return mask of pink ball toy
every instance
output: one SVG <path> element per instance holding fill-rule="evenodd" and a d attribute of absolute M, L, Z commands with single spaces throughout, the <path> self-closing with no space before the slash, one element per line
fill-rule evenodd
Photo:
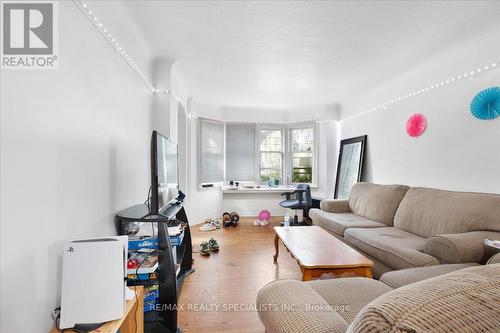
<path fill-rule="evenodd" d="M 262 221 L 269 221 L 271 217 L 271 213 L 267 210 L 261 210 L 258 215 L 258 219 Z"/>

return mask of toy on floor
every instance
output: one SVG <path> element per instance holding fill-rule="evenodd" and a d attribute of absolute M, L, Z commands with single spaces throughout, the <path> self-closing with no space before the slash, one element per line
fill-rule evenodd
<path fill-rule="evenodd" d="M 223 215 L 222 219 L 224 224 L 224 227 L 228 227 L 231 226 L 236 227 L 238 222 L 240 218 L 239 214 L 236 212 L 230 212 L 232 213 L 224 212 Z"/>
<path fill-rule="evenodd" d="M 269 224 L 270 219 L 271 217 L 271 213 L 267 210 L 263 210 L 259 212 L 258 216 L 258 220 L 256 220 L 254 221 L 254 225 L 264 225 L 262 226 Z"/>

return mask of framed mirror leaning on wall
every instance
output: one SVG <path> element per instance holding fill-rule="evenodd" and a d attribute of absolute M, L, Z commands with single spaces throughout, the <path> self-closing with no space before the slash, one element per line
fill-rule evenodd
<path fill-rule="evenodd" d="M 364 160 L 364 152 L 366 144 L 367 135 L 342 140 L 340 146 L 334 196 L 334 199 L 347 199 L 352 186 L 361 180 Z"/>

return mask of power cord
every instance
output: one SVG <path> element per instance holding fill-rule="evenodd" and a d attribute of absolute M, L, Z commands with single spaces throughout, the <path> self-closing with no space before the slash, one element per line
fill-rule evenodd
<path fill-rule="evenodd" d="M 151 214 L 151 209 L 150 204 L 152 192 L 152 186 L 150 186 L 148 192 L 147 198 L 145 202 L 143 203 L 147 206 L 148 210 L 148 213 Z"/>
<path fill-rule="evenodd" d="M 57 307 L 59 308 L 54 309 L 53 313 L 55 326 L 58 331 L 62 333 L 64 332 L 81 333 L 88 333 L 88 331 L 85 331 L 73 328 L 65 329 L 61 329 L 59 325 L 60 325 L 60 319 L 61 311 L 61 307 Z"/>

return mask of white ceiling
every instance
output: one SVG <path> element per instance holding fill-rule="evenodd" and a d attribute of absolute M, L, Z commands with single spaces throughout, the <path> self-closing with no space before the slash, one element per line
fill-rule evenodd
<path fill-rule="evenodd" d="M 126 5 L 156 56 L 175 59 L 189 95 L 223 107 L 233 106 L 246 110 L 250 108 L 303 109 L 312 106 L 339 103 L 359 95 L 359 91 L 370 88 L 382 81 L 390 79 L 421 62 L 450 43 L 477 34 L 486 29 L 491 22 L 497 22 L 500 14 L 500 2 L 465 1 L 461 2 L 441 1 L 301 1 L 289 2 L 255 1 L 125 1 Z"/>

